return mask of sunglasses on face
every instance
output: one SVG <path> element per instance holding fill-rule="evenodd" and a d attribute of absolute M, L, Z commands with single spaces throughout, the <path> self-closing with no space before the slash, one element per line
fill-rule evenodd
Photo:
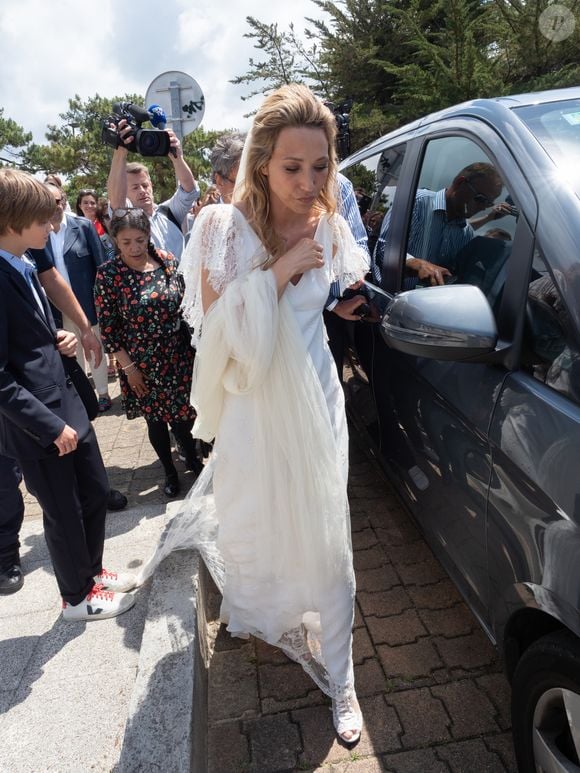
<path fill-rule="evenodd" d="M 132 213 L 140 213 L 144 211 L 140 208 L 132 207 L 125 208 L 117 208 L 112 211 L 112 218 L 122 218 Z"/>
<path fill-rule="evenodd" d="M 470 180 L 465 180 L 465 184 L 469 187 L 473 195 L 473 200 L 484 205 L 486 207 L 491 207 L 494 203 L 495 199 L 490 198 L 476 189 L 469 181 Z"/>

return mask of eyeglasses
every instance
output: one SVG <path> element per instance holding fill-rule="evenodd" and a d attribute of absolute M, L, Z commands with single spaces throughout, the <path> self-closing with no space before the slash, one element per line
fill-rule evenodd
<path fill-rule="evenodd" d="M 464 181 L 471 191 L 473 195 L 473 200 L 484 205 L 484 207 L 490 207 L 495 203 L 495 199 L 487 196 L 476 189 L 469 181 L 470 180 L 465 179 Z"/>

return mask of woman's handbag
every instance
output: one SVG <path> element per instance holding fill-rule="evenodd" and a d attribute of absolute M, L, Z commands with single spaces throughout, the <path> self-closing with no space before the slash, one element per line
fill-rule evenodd
<path fill-rule="evenodd" d="M 85 407 L 89 420 L 93 421 L 98 416 L 98 401 L 94 390 L 88 378 L 75 357 L 62 356 L 63 365 L 66 374 L 74 386 Z"/>

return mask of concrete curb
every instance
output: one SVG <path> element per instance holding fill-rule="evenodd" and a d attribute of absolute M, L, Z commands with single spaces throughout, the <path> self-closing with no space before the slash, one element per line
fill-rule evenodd
<path fill-rule="evenodd" d="M 205 567 L 197 552 L 188 550 L 171 554 L 159 567 L 153 577 L 139 660 L 137 677 L 131 698 L 121 754 L 117 773 L 142 773 L 146 771 L 171 771 L 177 773 L 207 770 L 207 711 L 208 667 L 206 617 L 207 577 Z"/>

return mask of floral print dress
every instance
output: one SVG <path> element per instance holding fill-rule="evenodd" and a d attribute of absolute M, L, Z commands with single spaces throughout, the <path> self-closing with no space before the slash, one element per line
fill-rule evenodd
<path fill-rule="evenodd" d="M 95 300 L 103 345 L 107 353 L 112 354 L 121 348 L 125 349 L 141 373 L 150 392 L 139 399 L 130 387 L 125 373 L 118 367 L 121 389 L 122 403 L 128 419 L 144 416 L 146 420 L 172 422 L 195 419 L 195 412 L 190 403 L 190 393 L 194 352 L 190 344 L 190 336 L 179 311 L 183 293 L 183 278 L 176 271 L 177 264 L 173 255 L 157 250 L 159 267 L 151 271 L 141 272 L 128 267 L 118 256 L 100 266 L 95 283 Z"/>

